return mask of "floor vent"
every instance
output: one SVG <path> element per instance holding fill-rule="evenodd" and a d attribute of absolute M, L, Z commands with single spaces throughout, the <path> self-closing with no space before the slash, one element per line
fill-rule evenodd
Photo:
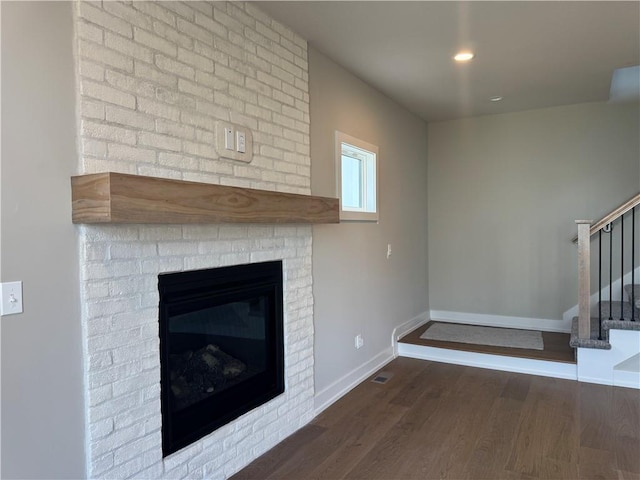
<path fill-rule="evenodd" d="M 387 382 L 393 375 L 392 373 L 382 371 L 384 372 L 380 372 L 374 376 L 374 377 L 371 381 L 374 383 L 383 384 L 387 383 Z"/>

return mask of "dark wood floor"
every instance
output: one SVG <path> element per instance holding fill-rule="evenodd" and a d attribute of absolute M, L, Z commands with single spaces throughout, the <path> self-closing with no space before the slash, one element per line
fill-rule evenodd
<path fill-rule="evenodd" d="M 421 339 L 420 336 L 432 325 L 439 322 L 431 321 L 403 337 L 400 342 L 405 343 L 450 349 L 461 350 L 472 352 L 509 356 L 542 360 L 547 360 L 568 363 L 576 363 L 574 349 L 569 346 L 570 335 L 566 333 L 542 332 L 544 346 L 544 350 L 537 350 L 480 345 Z"/>
<path fill-rule="evenodd" d="M 365 381 L 322 413 L 311 423 L 262 456 L 232 478 L 236 480 L 251 479 L 364 479 L 368 480 L 413 479 L 640 479 L 640 392 L 635 390 L 445 364 L 399 357 L 382 369 L 394 375 L 385 385 Z"/>

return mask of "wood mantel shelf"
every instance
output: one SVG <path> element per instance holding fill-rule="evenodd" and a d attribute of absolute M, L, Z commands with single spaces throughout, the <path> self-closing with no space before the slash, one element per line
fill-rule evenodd
<path fill-rule="evenodd" d="M 201 183 L 117 173 L 107 172 L 72 177 L 72 221 L 77 224 L 193 224 L 216 223 L 303 223 L 307 224 L 322 223 L 339 223 L 339 204 L 338 199 Z"/>

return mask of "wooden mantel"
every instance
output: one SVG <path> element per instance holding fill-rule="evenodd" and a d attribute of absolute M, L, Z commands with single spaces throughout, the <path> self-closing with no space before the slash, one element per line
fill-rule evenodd
<path fill-rule="evenodd" d="M 122 224 L 192 224 L 215 223 L 339 223 L 339 204 L 338 199 L 218 185 L 126 174 L 107 172 L 72 177 L 72 221 L 77 224 L 101 224 L 105 223 Z"/>

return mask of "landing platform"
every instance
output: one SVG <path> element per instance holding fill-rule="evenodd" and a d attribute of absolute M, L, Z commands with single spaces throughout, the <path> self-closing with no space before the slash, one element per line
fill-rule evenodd
<path fill-rule="evenodd" d="M 431 321 L 402 337 L 398 342 L 398 354 L 401 356 L 490 369 L 538 375 L 558 378 L 577 379 L 577 367 L 574 349 L 569 346 L 569 333 L 543 332 L 544 350 L 534 350 L 471 344 L 430 340 L 419 338 L 425 331 L 437 322 Z"/>

